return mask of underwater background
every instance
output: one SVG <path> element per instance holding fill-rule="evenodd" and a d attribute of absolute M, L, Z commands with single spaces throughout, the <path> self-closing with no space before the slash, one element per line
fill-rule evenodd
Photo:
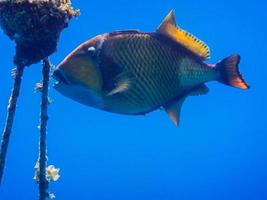
<path fill-rule="evenodd" d="M 212 57 L 209 62 L 213 63 L 234 53 L 240 53 L 241 57 L 240 70 L 252 88 L 246 92 L 214 82 L 207 84 L 211 91 L 207 95 L 188 98 L 182 108 L 180 128 L 176 128 L 163 110 L 159 110 L 144 116 L 135 117 L 113 114 L 87 107 L 63 96 L 50 87 L 50 98 L 54 101 L 49 107 L 48 140 L 48 163 L 60 168 L 60 180 L 50 184 L 49 191 L 53 192 L 58 200 L 78 199 L 85 200 L 200 200 L 267 200 L 267 91 L 266 87 L 267 71 L 266 61 L 267 53 L 267 2 L 262 0 L 247 1 L 235 0 L 214 1 L 206 0 L 190 0 L 186 1 L 174 0 L 165 1 L 161 0 L 107 1 L 76 1 L 72 1 L 74 8 L 81 8 L 81 15 L 70 23 L 69 27 L 62 33 L 57 52 L 51 56 L 51 62 L 56 65 L 72 50 L 79 44 L 98 34 L 123 29 L 139 29 L 143 31 L 153 31 L 173 7 L 178 25 L 192 33 L 207 43 L 211 49 Z M 40 94 L 34 92 L 35 84 L 41 80 L 41 68 L 39 64 L 26 69 L 23 80 L 21 93 L 8 152 L 4 178 L 0 191 L 0 200 L 26 200 L 37 199 L 38 188 L 33 178 L 35 165 L 38 155 L 38 133 Z M 4 126 L 6 107 L 13 80 L 10 72 L 13 67 L 14 44 L 0 31 L 0 127 Z"/>

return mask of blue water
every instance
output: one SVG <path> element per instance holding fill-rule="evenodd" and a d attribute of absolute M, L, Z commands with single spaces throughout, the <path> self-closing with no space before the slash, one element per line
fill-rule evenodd
<path fill-rule="evenodd" d="M 210 46 L 212 53 L 211 64 L 233 53 L 239 53 L 242 57 L 240 69 L 251 86 L 249 91 L 238 90 L 215 82 L 209 83 L 210 93 L 204 96 L 188 98 L 183 107 L 181 117 L 181 126 L 177 129 L 163 111 L 156 111 L 144 117 L 135 117 L 112 114 L 84 106 L 62 96 L 51 87 L 50 96 L 53 101 L 49 108 L 48 142 L 49 164 L 53 164 L 61 169 L 60 181 L 50 184 L 50 191 L 55 193 L 58 200 L 230 200 L 267 200 L 267 128 L 266 107 L 267 97 L 266 86 L 267 68 L 266 64 L 267 24 L 266 1 L 261 0 L 249 1 L 234 0 L 214 1 L 207 0 L 169 1 L 158 0 L 112 1 L 73 1 L 74 6 L 81 9 L 82 14 L 70 24 L 69 28 L 62 33 L 57 52 L 50 59 L 56 65 L 74 48 L 80 43 L 100 33 L 123 29 L 139 29 L 152 32 L 171 9 L 175 8 L 177 21 L 179 25 L 196 35 Z M 34 92 L 35 83 L 41 80 L 41 65 L 34 65 L 26 69 L 9 149 L 3 185 L 0 190 L 0 200 L 30 200 L 37 199 L 37 187 L 33 179 L 34 167 L 38 154 L 38 122 L 40 95 Z M 0 127 L 3 127 L 6 111 L 6 105 L 13 81 L 9 73 L 13 67 L 14 44 L 1 31 L 0 36 L 0 92 Z"/>

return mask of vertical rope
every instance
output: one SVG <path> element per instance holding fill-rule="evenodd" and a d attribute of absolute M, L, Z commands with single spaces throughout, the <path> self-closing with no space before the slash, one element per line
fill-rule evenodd
<path fill-rule="evenodd" d="M 19 96 L 22 78 L 24 70 L 24 66 L 18 66 L 14 69 L 16 70 L 14 75 L 15 75 L 14 83 L 9 100 L 8 106 L 7 109 L 7 116 L 3 132 L 2 136 L 0 154 L 0 183 L 1 185 L 4 170 L 5 166 L 6 154 L 7 154 L 8 146 L 12 129 L 15 113 L 17 105 L 17 100 Z"/>
<path fill-rule="evenodd" d="M 46 154 L 47 156 L 47 149 L 46 138 L 47 134 L 48 108 L 49 101 L 48 100 L 49 79 L 49 77 L 51 65 L 48 58 L 43 59 L 42 77 L 43 76 L 42 84 L 41 97 L 41 104 L 40 123 L 40 127 L 39 148 L 39 166 L 40 170 L 39 179 L 39 200 L 45 200 L 47 196 L 48 182 L 46 178 L 46 173 L 47 159 Z"/>

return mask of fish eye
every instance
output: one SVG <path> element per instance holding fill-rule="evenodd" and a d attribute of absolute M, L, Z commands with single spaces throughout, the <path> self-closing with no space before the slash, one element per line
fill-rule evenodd
<path fill-rule="evenodd" d="M 88 48 L 87 51 L 89 56 L 91 57 L 95 57 L 96 55 L 96 48 L 93 46 L 92 46 Z"/>
<path fill-rule="evenodd" d="M 96 50 L 95 47 L 92 46 L 87 49 L 87 50 L 90 54 L 94 54 Z"/>

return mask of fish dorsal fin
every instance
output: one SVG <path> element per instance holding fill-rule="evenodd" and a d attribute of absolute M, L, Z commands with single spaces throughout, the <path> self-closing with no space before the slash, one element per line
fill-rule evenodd
<path fill-rule="evenodd" d="M 157 29 L 157 32 L 165 35 L 169 37 L 192 52 L 203 60 L 208 60 L 210 57 L 210 51 L 208 46 L 202 41 L 190 33 L 182 29 L 176 25 L 176 21 L 174 15 L 174 11 L 172 10 L 163 21 Z"/>
<path fill-rule="evenodd" d="M 201 86 L 194 90 L 190 93 L 188 94 L 191 96 L 198 96 L 207 94 L 209 92 L 209 88 L 204 84 L 201 85 Z"/>
<path fill-rule="evenodd" d="M 165 31 L 166 27 L 170 24 L 174 26 L 178 26 L 176 24 L 176 20 L 174 14 L 174 10 L 171 10 L 169 13 L 162 22 L 157 29 L 157 32 L 162 33 Z"/>
<path fill-rule="evenodd" d="M 140 30 L 136 29 L 132 29 L 130 30 L 117 30 L 113 31 L 110 33 L 108 34 L 111 35 L 126 34 L 133 34 L 140 33 Z"/>
<path fill-rule="evenodd" d="M 163 106 L 166 112 L 171 119 L 177 127 L 179 126 L 180 122 L 180 118 L 181 108 L 186 98 L 186 96 L 183 97 L 176 101 L 168 104 L 164 106 Z"/>

